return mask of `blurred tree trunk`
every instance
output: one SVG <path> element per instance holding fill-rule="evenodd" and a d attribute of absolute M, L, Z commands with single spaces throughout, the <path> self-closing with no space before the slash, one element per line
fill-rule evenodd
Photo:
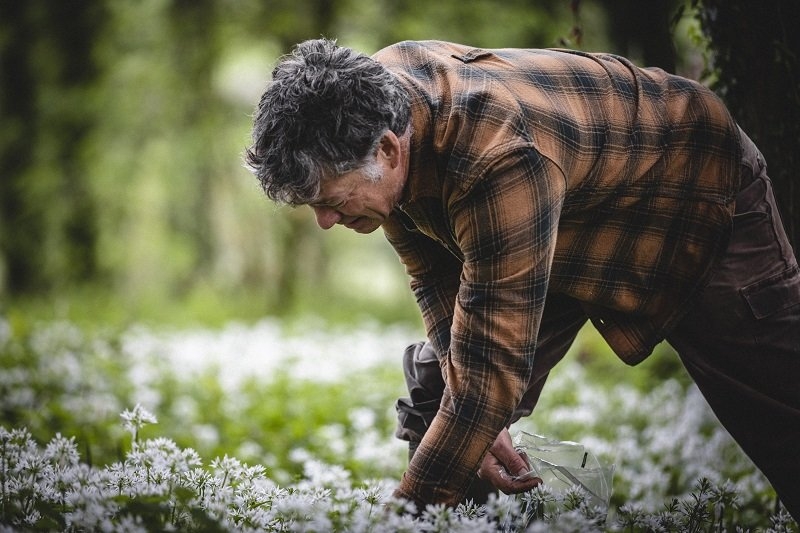
<path fill-rule="evenodd" d="M 173 199 L 181 203 L 173 212 L 170 222 L 177 233 L 188 236 L 192 247 L 193 259 L 192 270 L 185 279 L 180 280 L 179 289 L 187 292 L 196 280 L 211 269 L 215 254 L 215 248 L 211 221 L 213 212 L 214 183 L 218 178 L 215 172 L 215 166 L 208 163 L 214 161 L 215 136 L 218 132 L 211 122 L 215 115 L 207 108 L 217 97 L 212 85 L 212 79 L 218 56 L 218 44 L 216 40 L 216 0 L 173 0 L 169 7 L 170 35 L 170 63 L 178 83 L 191 82 L 192 86 L 176 93 L 176 98 L 172 105 L 178 113 L 176 122 L 186 141 L 175 147 L 189 152 L 183 159 L 187 161 L 189 178 L 183 185 L 182 193 Z"/>
<path fill-rule="evenodd" d="M 0 44 L 0 122 L 4 123 L 3 135 L 0 139 L 0 249 L 4 274 L 3 286 L 7 292 L 21 292 L 41 282 L 43 277 L 40 267 L 42 260 L 41 244 L 44 240 L 43 206 L 37 206 L 27 188 L 29 184 L 25 182 L 26 172 L 32 164 L 33 148 L 37 140 L 36 122 L 35 81 L 29 58 L 33 44 L 26 36 L 30 34 L 30 23 L 26 13 L 28 9 L 24 2 L 0 2 L 0 32 L 7 37 Z"/>
<path fill-rule="evenodd" d="M 736 119 L 758 146 L 766 158 L 785 225 L 796 252 L 800 235 L 800 30 L 800 3 L 796 0 L 766 0 L 756 3 L 744 0 L 693 0 L 704 32 L 709 39 L 713 57 L 714 74 L 718 77 L 714 87 L 725 101 Z"/>
<path fill-rule="evenodd" d="M 670 24 L 677 6 L 676 0 L 652 0 L 646 3 L 636 0 L 603 0 L 603 5 L 608 15 L 610 37 L 617 53 L 636 61 L 643 66 L 659 67 L 674 74 L 676 68 L 676 52 L 673 42 Z"/>
<path fill-rule="evenodd" d="M 97 235 L 94 199 L 86 179 L 82 151 L 84 142 L 95 118 L 88 92 L 98 73 L 92 55 L 96 36 L 102 31 L 106 18 L 101 4 L 90 0 L 79 0 L 71 2 L 0 2 L 0 83 L 0 121 L 3 125 L 0 147 L 0 250 L 5 271 L 0 290 L 13 294 L 40 292 L 61 284 L 91 279 L 97 271 L 96 251 Z"/>

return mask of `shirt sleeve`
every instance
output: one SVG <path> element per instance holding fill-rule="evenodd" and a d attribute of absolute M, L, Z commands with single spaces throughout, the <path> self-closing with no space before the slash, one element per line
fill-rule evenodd
<path fill-rule="evenodd" d="M 410 221 L 404 223 L 400 214 L 396 214 L 382 226 L 387 239 L 395 250 L 410 277 L 410 286 L 421 312 L 428 339 L 432 344 L 437 354 L 445 354 L 449 349 L 451 328 L 456 297 L 458 291 L 462 269 L 461 261 L 442 245 L 414 228 L 407 227 Z"/>
<path fill-rule="evenodd" d="M 397 496 L 421 503 L 443 503 L 455 505 L 461 500 L 484 455 L 499 433 L 509 422 L 527 387 L 532 367 L 539 324 L 544 305 L 565 185 L 563 176 L 556 166 L 534 150 L 526 149 L 506 156 L 476 180 L 463 197 L 451 203 L 449 217 L 464 260 L 450 326 L 450 342 L 442 363 L 446 387 L 440 410 L 418 448 L 396 492 Z"/>

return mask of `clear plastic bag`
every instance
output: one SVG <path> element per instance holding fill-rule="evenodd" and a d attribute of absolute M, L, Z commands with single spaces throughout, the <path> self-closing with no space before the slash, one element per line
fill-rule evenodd
<path fill-rule="evenodd" d="M 589 503 L 608 509 L 612 492 L 612 483 L 615 466 L 601 464 L 594 454 L 578 443 L 566 441 L 560 441 L 521 431 L 513 437 L 514 448 L 527 454 L 532 470 L 518 478 L 536 477 L 541 478 L 544 484 L 554 490 L 564 490 L 573 487 L 578 487 L 586 493 Z"/>

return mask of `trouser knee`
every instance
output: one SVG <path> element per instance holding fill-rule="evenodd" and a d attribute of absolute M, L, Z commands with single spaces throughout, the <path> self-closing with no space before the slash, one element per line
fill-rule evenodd
<path fill-rule="evenodd" d="M 411 456 L 438 411 L 444 389 L 444 382 L 436 353 L 431 345 L 426 342 L 419 342 L 408 346 L 404 352 L 403 367 L 409 396 L 398 399 L 396 405 L 398 415 L 397 438 L 410 442 L 409 456 Z"/>

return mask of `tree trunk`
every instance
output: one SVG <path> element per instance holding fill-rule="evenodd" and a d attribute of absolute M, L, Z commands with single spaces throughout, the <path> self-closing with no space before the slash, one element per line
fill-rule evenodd
<path fill-rule="evenodd" d="M 40 212 L 41 206 L 36 205 L 26 187 L 25 177 L 33 159 L 33 148 L 37 141 L 34 78 L 29 59 L 33 42 L 25 37 L 29 33 L 30 27 L 26 14 L 27 8 L 24 2 L 0 2 L 0 33 L 6 35 L 6 39 L 0 42 L 0 121 L 3 125 L 4 134 L 0 139 L 0 252 L 2 256 L 0 286 L 0 293 L 23 291 L 41 281 L 38 265 L 42 263 L 42 250 L 40 244 L 44 239 L 44 223 Z"/>
<path fill-rule="evenodd" d="M 81 155 L 83 142 L 95 118 L 85 97 L 87 89 L 98 74 L 91 54 L 95 39 L 105 20 L 102 6 L 91 0 L 81 0 L 68 3 L 22 2 L 0 2 L 0 32 L 5 38 L 0 41 L 0 121 L 4 125 L 0 143 L 0 292 L 19 294 L 44 291 L 61 283 L 88 279 L 96 273 L 96 250 L 95 203 L 86 179 Z"/>
<path fill-rule="evenodd" d="M 176 232 L 189 236 L 194 256 L 192 270 L 187 278 L 180 280 L 180 289 L 188 291 L 196 279 L 211 271 L 215 252 L 212 223 L 214 181 L 218 179 L 215 168 L 209 166 L 209 161 L 214 161 L 212 154 L 215 144 L 214 127 L 207 122 L 214 119 L 205 107 L 216 98 L 212 84 L 213 71 L 218 59 L 218 47 L 215 33 L 216 3 L 212 0 L 172 0 L 169 11 L 171 27 L 170 48 L 172 66 L 179 82 L 192 82 L 191 91 L 178 96 L 173 106 L 181 112 L 177 123 L 185 133 L 186 141 L 177 149 L 186 150 L 189 154 L 180 154 L 189 162 L 191 178 L 179 201 L 178 216 L 170 218 Z"/>
<path fill-rule="evenodd" d="M 713 55 L 713 66 L 718 77 L 714 87 L 725 101 L 736 119 L 764 154 L 787 232 L 796 251 L 800 234 L 800 137 L 800 31 L 800 4 L 795 0 L 766 0 L 757 3 L 741 0 L 695 0 L 703 30 L 709 39 Z"/>
<path fill-rule="evenodd" d="M 617 53 L 636 61 L 646 67 L 659 67 L 674 74 L 676 68 L 676 52 L 673 42 L 670 24 L 677 7 L 675 0 L 651 0 L 646 3 L 635 0 L 604 0 L 603 4 L 608 14 L 610 36 Z"/>

